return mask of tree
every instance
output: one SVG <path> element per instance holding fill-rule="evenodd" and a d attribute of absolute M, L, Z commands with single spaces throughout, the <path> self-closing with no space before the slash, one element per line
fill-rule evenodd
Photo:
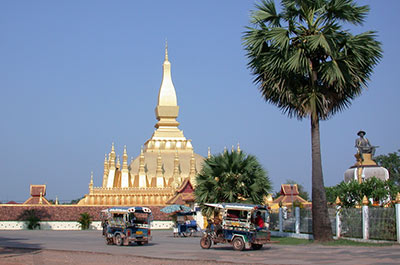
<path fill-rule="evenodd" d="M 212 215 L 212 208 L 205 207 L 203 203 L 227 203 L 240 202 L 258 204 L 263 204 L 264 198 L 271 189 L 271 183 L 265 171 L 260 164 L 255 156 L 251 155 L 247 155 L 242 151 L 234 151 L 230 152 L 226 151 L 222 153 L 211 157 L 205 160 L 201 171 L 196 178 L 195 200 L 202 208 L 204 214 L 208 216 Z"/>
<path fill-rule="evenodd" d="M 353 207 L 357 205 L 361 205 L 364 195 L 368 198 L 372 198 L 374 202 L 378 202 L 382 205 L 390 202 L 395 199 L 396 195 L 400 190 L 398 186 L 394 185 L 392 181 L 384 181 L 378 178 L 372 177 L 360 183 L 356 180 L 351 181 L 347 183 L 343 181 L 337 185 L 332 187 L 326 187 L 327 200 L 331 203 L 335 203 L 337 197 L 339 197 L 343 206 L 346 207 Z"/>
<path fill-rule="evenodd" d="M 92 222 L 92 218 L 89 213 L 85 212 L 80 214 L 80 219 L 79 217 L 78 222 L 81 226 L 81 229 L 84 230 L 85 230 L 89 229 L 90 225 Z"/>
<path fill-rule="evenodd" d="M 382 56 L 382 51 L 379 42 L 375 40 L 375 32 L 371 31 L 355 35 L 343 29 L 340 23 L 349 23 L 361 26 L 369 10 L 369 6 L 357 6 L 353 0 L 281 0 L 282 12 L 277 12 L 274 1 L 270 0 L 264 0 L 256 5 L 257 10 L 252 13 L 251 23 L 253 27 L 248 27 L 244 35 L 244 44 L 249 61 L 248 65 L 255 77 L 254 81 L 259 87 L 261 93 L 266 101 L 275 105 L 291 118 L 295 116 L 299 119 L 310 118 L 311 124 L 312 174 L 312 197 L 313 233 L 316 241 L 327 241 L 332 240 L 332 233 L 327 209 L 322 170 L 319 121 L 328 119 L 335 114 L 350 106 L 352 100 L 358 96 L 366 86 L 373 69 Z"/>
<path fill-rule="evenodd" d="M 389 171 L 389 176 L 390 178 L 395 184 L 400 185 L 400 157 L 398 153 L 394 152 L 395 153 L 390 153 L 386 155 L 380 155 L 376 157 L 375 156 L 375 160 L 379 166 L 381 166 L 385 168 Z M 398 151 L 400 154 L 400 149 Z"/>

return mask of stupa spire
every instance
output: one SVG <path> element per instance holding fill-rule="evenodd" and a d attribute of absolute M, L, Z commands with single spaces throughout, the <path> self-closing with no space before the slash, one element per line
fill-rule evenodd
<path fill-rule="evenodd" d="M 171 64 L 169 60 L 168 48 L 168 44 L 166 41 L 165 48 L 165 58 L 163 64 L 163 69 L 162 80 L 158 96 L 158 102 L 155 111 L 156 117 L 158 121 L 155 126 L 156 129 L 152 136 L 145 144 L 145 152 L 156 152 L 160 149 L 165 150 L 169 152 L 173 152 L 175 148 L 179 148 L 181 152 L 190 151 L 192 148 L 188 140 L 184 137 L 183 132 L 178 127 L 180 123 L 176 120 L 179 113 L 179 107 L 177 103 L 177 98 L 175 89 L 171 75 Z"/>
<path fill-rule="evenodd" d="M 168 59 L 168 47 L 166 42 L 165 53 L 165 59 L 163 65 L 163 73 L 161 86 L 159 92 L 158 102 L 158 106 L 177 106 L 177 99 L 174 85 L 173 84 L 171 74 L 171 64 Z M 176 113 L 176 117 L 177 115 L 179 113 Z"/>
<path fill-rule="evenodd" d="M 168 61 L 168 43 L 166 38 L 165 51 L 165 61 Z"/>

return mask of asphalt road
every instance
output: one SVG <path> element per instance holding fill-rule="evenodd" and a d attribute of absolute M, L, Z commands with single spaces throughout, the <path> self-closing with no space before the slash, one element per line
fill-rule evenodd
<path fill-rule="evenodd" d="M 17 231 L 0 231 L 0 259 L 2 252 L 6 251 L 11 253 L 15 248 L 36 251 L 69 251 L 79 253 L 96 253 L 117 256 L 128 256 L 144 258 L 151 258 L 161 261 L 174 260 L 178 263 L 185 263 L 189 260 L 200 261 L 246 264 L 400 264 L 400 245 L 380 247 L 326 246 L 315 244 L 292 246 L 274 244 L 266 245 L 260 250 L 233 251 L 231 245 L 225 244 L 214 245 L 208 250 L 201 249 L 199 243 L 200 237 L 174 238 L 171 231 L 152 231 L 153 239 L 147 246 L 113 246 L 107 245 L 100 231 L 69 231 L 19 230 Z"/>

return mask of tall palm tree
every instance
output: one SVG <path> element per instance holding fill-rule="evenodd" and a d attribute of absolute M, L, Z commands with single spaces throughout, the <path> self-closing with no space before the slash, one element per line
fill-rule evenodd
<path fill-rule="evenodd" d="M 202 208 L 204 213 L 209 217 L 213 209 L 204 207 L 204 203 L 237 202 L 241 202 L 257 204 L 262 204 L 265 197 L 271 189 L 271 184 L 267 174 L 260 164 L 255 156 L 251 155 L 247 155 L 241 151 L 234 151 L 230 152 L 226 151 L 222 153 L 211 157 L 205 160 L 201 171 L 196 178 L 195 200 Z"/>
<path fill-rule="evenodd" d="M 319 241 L 331 240 L 332 236 L 330 221 L 328 217 L 321 162 L 319 121 L 327 119 L 350 106 L 352 100 L 358 96 L 366 86 L 373 69 L 383 55 L 379 42 L 375 40 L 375 32 L 369 31 L 355 35 L 343 29 L 341 23 L 348 23 L 356 25 L 362 24 L 369 10 L 369 6 L 357 6 L 353 0 L 281 0 L 282 11 L 278 13 L 273 0 L 262 0 L 256 7 L 251 19 L 252 27 L 248 27 L 244 35 L 244 44 L 249 61 L 248 65 L 255 77 L 254 81 L 259 87 L 261 94 L 267 102 L 274 104 L 284 113 L 291 117 L 295 117 L 299 119 L 310 118 L 311 124 L 312 156 L 312 196 L 313 230 L 314 238 Z"/>

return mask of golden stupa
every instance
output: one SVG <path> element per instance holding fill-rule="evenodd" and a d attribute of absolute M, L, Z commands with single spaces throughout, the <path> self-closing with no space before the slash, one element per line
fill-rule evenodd
<path fill-rule="evenodd" d="M 179 111 L 175 89 L 171 77 L 171 65 L 168 59 L 168 49 L 166 45 L 165 52 L 165 59 L 163 65 L 163 75 L 158 97 L 158 103 L 155 110 L 157 120 L 156 129 L 150 139 L 146 141 L 141 149 L 140 154 L 128 164 L 127 147 L 124 147 L 121 166 L 120 159 L 116 157 L 114 143 L 109 154 L 105 156 L 102 187 L 93 187 L 93 175 L 89 185 L 89 193 L 77 205 L 165 205 L 168 200 L 175 196 L 181 185 L 187 185 L 187 180 L 194 185 L 197 172 L 201 169 L 204 158 L 200 155 L 194 153 L 191 141 L 186 139 L 183 133 L 178 127 L 177 119 Z"/>

